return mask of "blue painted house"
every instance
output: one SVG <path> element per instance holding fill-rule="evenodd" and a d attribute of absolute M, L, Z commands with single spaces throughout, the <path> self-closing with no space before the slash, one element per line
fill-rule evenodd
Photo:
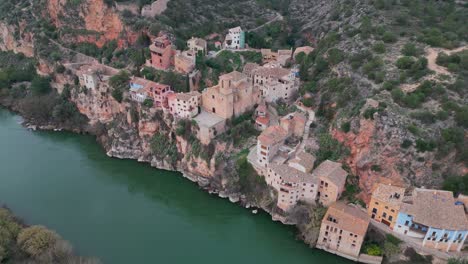
<path fill-rule="evenodd" d="M 437 249 L 443 251 L 461 251 L 468 234 L 468 221 L 463 204 L 455 201 L 452 192 L 446 191 L 422 189 L 417 189 L 413 190 L 413 195 L 404 201 L 402 205 L 395 224 L 394 231 L 403 234 L 416 238 L 420 238 L 423 246 Z"/>

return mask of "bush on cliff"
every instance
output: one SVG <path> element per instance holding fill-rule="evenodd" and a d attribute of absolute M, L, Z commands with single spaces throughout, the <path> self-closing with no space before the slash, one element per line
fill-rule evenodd
<path fill-rule="evenodd" d="M 128 89 L 130 78 L 129 74 L 125 71 L 120 71 L 119 73 L 111 77 L 109 81 L 109 85 L 113 88 L 111 94 L 116 101 L 121 102 L 122 102 L 123 98 L 123 95 L 124 91 Z"/>
<path fill-rule="evenodd" d="M 177 147 L 174 143 L 169 140 L 167 136 L 161 133 L 156 133 L 152 138 L 150 144 L 153 155 L 155 155 L 158 160 L 162 160 L 169 159 L 167 160 L 171 162 L 171 164 L 175 164 L 177 162 L 178 158 L 178 152 Z"/>

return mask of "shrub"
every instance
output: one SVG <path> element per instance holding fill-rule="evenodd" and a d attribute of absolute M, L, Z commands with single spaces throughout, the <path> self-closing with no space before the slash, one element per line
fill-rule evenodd
<path fill-rule="evenodd" d="M 49 230 L 42 226 L 32 226 L 22 230 L 18 235 L 17 242 L 21 250 L 31 256 L 36 257 L 41 255 L 52 248 L 59 238 L 59 236 L 54 232 Z"/>
<path fill-rule="evenodd" d="M 341 124 L 341 130 L 346 133 L 348 133 L 349 132 L 351 127 L 350 122 L 345 122 Z"/>
<path fill-rule="evenodd" d="M 425 141 L 421 139 L 417 139 L 416 142 L 416 148 L 418 152 L 424 152 L 429 151 L 429 152 L 434 150 L 436 147 L 436 146 L 435 142 L 431 140 L 429 141 Z"/>
<path fill-rule="evenodd" d="M 378 42 L 372 47 L 375 52 L 380 53 L 380 54 L 385 53 L 386 49 L 385 44 L 382 42 Z"/>
<path fill-rule="evenodd" d="M 396 61 L 396 66 L 400 69 L 410 69 L 413 64 L 415 61 L 412 57 L 406 56 L 404 56 L 400 58 Z"/>
<path fill-rule="evenodd" d="M 374 243 L 373 243 L 365 246 L 364 251 L 367 254 L 373 256 L 382 256 L 383 253 L 382 250 L 378 244 Z"/>
<path fill-rule="evenodd" d="M 48 77 L 35 76 L 31 83 L 31 84 L 30 88 L 33 94 L 36 95 L 43 95 L 48 93 L 51 91 L 50 80 Z"/>
<path fill-rule="evenodd" d="M 420 51 L 419 51 L 414 43 L 406 43 L 403 47 L 401 51 L 403 55 L 408 56 L 415 56 L 419 55 Z"/>
<path fill-rule="evenodd" d="M 393 33 L 388 31 L 383 34 L 382 39 L 385 43 L 392 43 L 396 41 L 397 40 L 397 36 Z"/>
<path fill-rule="evenodd" d="M 323 161 L 328 160 L 336 161 L 341 159 L 349 155 L 349 149 L 340 142 L 332 137 L 331 135 L 326 133 L 321 133 L 323 134 L 319 134 L 318 139 L 319 145 L 319 149 L 316 154 L 317 160 L 315 164 L 319 164 Z"/>
<path fill-rule="evenodd" d="M 456 194 L 461 194 L 468 195 L 468 174 L 463 175 L 465 176 L 450 176 L 446 178 L 442 186 L 444 190 L 452 191 Z"/>
<path fill-rule="evenodd" d="M 410 140 L 406 139 L 401 143 L 401 147 L 406 149 L 410 147 L 411 145 L 412 147 L 413 142 Z"/>

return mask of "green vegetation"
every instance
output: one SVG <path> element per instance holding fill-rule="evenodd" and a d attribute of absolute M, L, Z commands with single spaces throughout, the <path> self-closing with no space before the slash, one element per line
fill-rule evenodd
<path fill-rule="evenodd" d="M 349 149 L 340 142 L 332 137 L 329 133 L 323 133 L 318 135 L 319 149 L 316 154 L 317 159 L 315 164 L 319 164 L 324 161 L 327 160 L 337 161 L 342 159 L 349 155 Z"/>
<path fill-rule="evenodd" d="M 156 133 L 152 138 L 150 144 L 153 155 L 159 160 L 168 160 L 173 165 L 175 165 L 179 157 L 179 153 L 178 152 L 177 147 L 174 142 L 171 142 L 165 134 L 160 133 Z"/>
<path fill-rule="evenodd" d="M 85 259 L 81 257 L 74 256 L 72 248 L 69 243 L 65 241 L 56 233 L 42 226 L 32 226 L 28 227 L 21 224 L 11 213 L 8 209 L 0 208 L 0 263 L 55 263 L 59 264 L 72 263 L 100 263 L 96 260 L 90 259 Z"/>
<path fill-rule="evenodd" d="M 463 176 L 450 176 L 446 178 L 443 184 L 443 189 L 446 190 L 454 192 L 456 194 L 461 194 L 468 195 L 468 174 L 467 174 Z"/>
<path fill-rule="evenodd" d="M 449 259 L 447 264 L 468 264 L 468 260 L 467 259 L 457 258 L 451 258 Z"/>
<path fill-rule="evenodd" d="M 445 54 L 447 53 L 439 53 L 436 62 L 439 65 L 446 67 L 449 71 L 453 72 L 468 71 L 468 50 L 450 55 Z"/>
<path fill-rule="evenodd" d="M 374 243 L 372 243 L 364 245 L 363 250 L 364 253 L 373 256 L 382 256 L 383 254 L 382 250 L 378 244 Z"/>
<path fill-rule="evenodd" d="M 263 177 L 260 177 L 252 166 L 248 161 L 247 158 L 249 151 L 248 149 L 245 149 L 236 155 L 236 171 L 239 178 L 240 189 L 243 194 L 244 192 L 247 196 L 253 198 L 256 202 L 263 193 L 268 191 L 268 187 Z"/>
<path fill-rule="evenodd" d="M 124 92 L 129 89 L 129 85 L 130 77 L 127 71 L 122 71 L 117 74 L 111 77 L 109 81 L 109 85 L 113 88 L 111 94 L 114 99 L 119 102 L 122 102 Z"/>

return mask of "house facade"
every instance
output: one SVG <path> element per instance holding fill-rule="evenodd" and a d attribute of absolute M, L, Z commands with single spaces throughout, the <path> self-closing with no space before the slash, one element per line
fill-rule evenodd
<path fill-rule="evenodd" d="M 139 93 L 143 93 L 144 90 L 148 98 L 153 99 L 154 107 L 164 108 L 168 106 L 168 95 L 173 93 L 170 86 L 158 83 L 145 79 L 137 77 L 133 77 L 130 81 L 130 89 L 136 91 Z M 133 94 L 137 94 L 131 92 L 133 100 Z M 137 100 L 135 96 L 135 100 Z"/>
<path fill-rule="evenodd" d="M 176 52 L 171 42 L 167 36 L 161 36 L 156 38 L 149 48 L 151 54 L 151 58 L 148 64 L 158 70 L 167 70 L 174 66 L 174 57 Z"/>
<path fill-rule="evenodd" d="M 365 212 L 353 205 L 347 205 L 341 202 L 337 202 L 330 205 L 322 221 L 319 236 L 316 247 L 335 254 L 355 260 L 359 258 L 361 246 L 362 246 L 369 224 L 369 219 Z"/>
<path fill-rule="evenodd" d="M 311 174 L 302 172 L 285 164 L 269 164 L 266 176 L 266 183 L 276 189 L 278 193 L 277 206 L 284 211 L 287 211 L 296 205 L 298 201 L 303 201 L 309 203 L 315 203 L 318 185 L 318 179 Z"/>
<path fill-rule="evenodd" d="M 263 131 L 257 139 L 257 159 L 259 165 L 263 167 L 267 168 L 269 163 L 270 163 L 278 152 L 279 148 L 283 144 L 287 137 L 287 132 L 280 126 L 270 126 Z"/>
<path fill-rule="evenodd" d="M 225 119 L 236 117 L 252 109 L 260 100 L 260 96 L 258 91 L 248 83 L 247 76 L 239 72 L 235 71 L 230 73 L 220 76 L 218 85 L 205 89 L 202 93 L 202 104 L 205 111 L 215 114 Z"/>
<path fill-rule="evenodd" d="M 317 195 L 317 198 L 320 204 L 324 206 L 328 206 L 333 203 L 337 201 L 340 197 L 345 187 L 346 180 L 348 173 L 342 168 L 342 164 L 328 160 L 326 160 L 319 165 L 313 172 L 314 176 L 319 179 L 319 187 Z"/>
<path fill-rule="evenodd" d="M 372 193 L 371 199 L 368 205 L 368 214 L 370 218 L 389 226 L 392 230 L 396 222 L 405 193 L 405 189 L 400 187 L 390 185 L 382 184 L 378 184 L 376 188 Z"/>
<path fill-rule="evenodd" d="M 259 87 L 261 94 L 262 98 L 267 102 L 275 102 L 280 99 L 288 101 L 293 98 L 292 97 L 298 90 L 298 84 L 294 73 L 287 69 L 278 67 L 270 67 L 261 66 L 252 69 L 251 68 L 249 72 L 252 77 L 251 79 L 252 83 L 255 87 Z"/>
<path fill-rule="evenodd" d="M 207 44 L 206 40 L 199 38 L 193 37 L 187 41 L 187 44 L 188 50 L 194 52 L 194 54 L 198 54 L 200 52 L 205 55 L 207 52 Z"/>
<path fill-rule="evenodd" d="M 185 74 L 191 73 L 195 69 L 196 63 L 196 52 L 192 51 L 177 51 L 175 56 L 174 57 L 174 65 L 175 71 L 176 71 L 180 73 Z"/>
<path fill-rule="evenodd" d="M 287 131 L 290 136 L 294 136 L 299 138 L 303 136 L 305 130 L 305 126 L 307 121 L 305 114 L 299 112 L 295 112 L 287 115 L 280 120 L 280 125 Z"/>
<path fill-rule="evenodd" d="M 236 27 L 228 30 L 228 34 L 226 36 L 224 43 L 224 47 L 227 49 L 244 49 L 245 47 L 245 32 L 240 28 L 242 27 Z"/>
<path fill-rule="evenodd" d="M 448 252 L 451 251 L 460 251 L 462 248 L 468 235 L 468 222 L 465 210 L 463 204 L 455 200 L 452 192 L 447 191 L 424 189 L 416 188 L 410 197 L 405 197 L 404 201 L 401 206 L 394 228 L 395 232 L 415 238 L 420 239 L 422 246 Z"/>
<path fill-rule="evenodd" d="M 186 118 L 186 119 L 195 117 L 200 112 L 201 98 L 201 94 L 197 91 L 193 91 L 188 93 L 174 93 L 169 95 L 168 98 L 169 112 L 174 116 L 180 118 Z"/>
<path fill-rule="evenodd" d="M 225 132 L 226 128 L 226 120 L 214 114 L 202 110 L 193 120 L 196 122 L 199 129 L 197 134 L 197 138 L 199 139 L 201 143 L 206 145 L 210 143 L 213 138 L 220 134 Z"/>

